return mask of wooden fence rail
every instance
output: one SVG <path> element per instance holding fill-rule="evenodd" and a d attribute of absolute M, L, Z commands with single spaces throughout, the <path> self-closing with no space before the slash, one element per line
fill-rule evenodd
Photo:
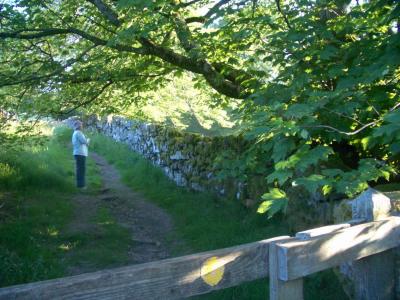
<path fill-rule="evenodd" d="M 267 277 L 269 272 L 268 259 L 269 245 L 273 242 L 288 237 L 280 237 L 228 248 L 180 257 L 131 266 L 45 281 L 8 287 L 0 289 L 0 299 L 109 299 L 179 299 L 241 284 L 242 282 L 255 280 L 261 278 Z"/>
<path fill-rule="evenodd" d="M 327 269 L 337 266 L 345 262 L 352 261 L 388 250 L 397 247 L 400 242 L 400 217 L 389 217 L 389 219 L 362 224 L 317 237 L 304 241 L 293 239 L 281 243 L 277 242 L 279 268 L 279 278 L 286 281 L 299 278 Z"/>
<path fill-rule="evenodd" d="M 400 245 L 400 217 L 392 216 L 383 220 L 351 226 L 355 222 L 319 228 L 300 233 L 294 238 L 284 236 L 238 246 L 143 264 L 39 282 L 8 287 L 0 289 L 0 299 L 143 299 L 180 299 L 238 285 L 244 282 L 266 277 L 270 277 L 270 299 L 303 299 L 303 287 L 302 278 L 307 275 L 351 261 L 386 251 Z"/>

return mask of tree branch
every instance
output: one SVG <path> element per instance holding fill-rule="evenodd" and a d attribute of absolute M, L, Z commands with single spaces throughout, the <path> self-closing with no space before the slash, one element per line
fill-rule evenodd
<path fill-rule="evenodd" d="M 21 39 L 27 40 L 34 39 L 51 36 L 61 34 L 66 34 L 71 33 L 71 31 L 67 29 L 52 28 L 48 28 L 46 29 L 24 29 L 12 32 L 0 32 L 0 38 L 4 39 L 8 38 Z M 32 33 L 23 33 L 25 32 L 34 32 Z"/>
<path fill-rule="evenodd" d="M 368 123 L 358 129 L 354 131 L 348 132 L 343 131 L 328 125 L 324 125 L 306 126 L 302 126 L 305 128 L 323 128 L 328 129 L 335 132 L 349 136 L 352 136 L 357 134 L 369 127 L 376 125 L 380 120 L 375 120 L 375 121 Z"/>
<path fill-rule="evenodd" d="M 278 10 L 283 17 L 289 29 L 291 29 L 292 28 L 290 23 L 286 15 L 282 10 L 280 4 L 280 0 L 275 0 L 276 5 Z"/>
<path fill-rule="evenodd" d="M 30 42 L 32 46 L 34 49 L 38 49 L 41 53 L 50 58 L 50 60 L 54 62 L 55 61 L 53 56 L 50 50 L 49 52 L 48 52 L 43 49 L 42 48 L 40 45 L 42 43 L 46 43 L 49 49 L 51 50 L 51 48 L 49 44 L 45 39 L 44 41 L 40 41 L 36 43 Z"/>
<path fill-rule="evenodd" d="M 138 73 L 133 70 L 122 70 L 124 75 L 125 76 L 118 76 L 121 74 L 110 74 L 108 77 L 103 74 L 96 76 L 79 77 L 79 75 L 65 76 L 60 80 L 63 82 L 68 82 L 74 84 L 79 84 L 93 82 L 98 82 L 102 80 L 112 81 L 113 83 L 127 81 L 131 80 L 134 78 L 155 78 L 167 75 L 171 71 L 160 72 L 162 73 L 144 74 Z"/>
<path fill-rule="evenodd" d="M 186 22 L 180 18 L 178 17 L 173 18 L 173 19 L 175 26 L 175 31 L 180 43 L 186 52 L 190 53 L 193 58 L 197 60 L 200 59 L 201 54 L 201 50 L 199 46 L 195 43 L 192 40 L 192 34 Z"/>
<path fill-rule="evenodd" d="M 109 22 L 115 26 L 118 27 L 121 25 L 121 21 L 118 19 L 118 15 L 108 6 L 103 2 L 100 0 L 86 0 L 91 3 L 92 3 Z"/>
<path fill-rule="evenodd" d="M 226 79 L 214 69 L 214 67 L 205 60 L 200 60 L 194 61 L 193 59 L 183 56 L 172 51 L 168 49 L 158 46 L 145 38 L 141 38 L 141 42 L 143 46 L 147 49 L 148 53 L 157 56 L 163 60 L 181 68 L 198 74 L 202 74 L 206 80 L 214 89 L 223 94 L 230 97 L 235 98 L 242 99 L 246 97 L 247 95 L 242 94 L 242 90 L 241 87 Z"/>
<path fill-rule="evenodd" d="M 218 11 L 220 7 L 226 4 L 232 0 L 221 0 L 215 4 L 206 14 L 205 16 L 204 14 L 204 18 L 208 19 L 209 18 Z"/>
<path fill-rule="evenodd" d="M 355 122 L 359 124 L 360 125 L 366 125 L 355 118 L 352 117 L 345 114 L 343 114 L 339 112 L 333 111 L 329 109 L 325 108 L 322 109 L 324 109 L 330 113 L 335 114 L 341 117 L 346 118 Z"/>
<path fill-rule="evenodd" d="M 400 102 L 399 102 L 391 108 L 390 111 L 391 112 L 395 110 L 400 107 Z"/>
<path fill-rule="evenodd" d="M 98 22 L 92 18 L 90 17 L 87 19 L 95 25 L 112 34 L 116 34 L 116 31 L 112 30 L 112 28 L 109 28 L 99 22 Z"/>
<path fill-rule="evenodd" d="M 184 20 L 186 24 L 195 23 L 204 23 L 206 22 L 206 18 L 202 16 L 198 16 L 196 17 L 189 17 Z"/>
<path fill-rule="evenodd" d="M 86 32 L 79 29 L 73 28 L 45 28 L 41 29 L 24 29 L 12 32 L 0 32 L 0 39 L 12 38 L 17 39 L 28 40 L 57 35 L 71 34 L 75 34 L 83 38 L 92 42 L 93 44 L 98 45 L 106 46 L 117 50 L 122 51 L 130 52 L 138 54 L 146 54 L 143 48 L 137 48 L 122 44 L 110 45 L 107 40 L 101 39 Z"/>
<path fill-rule="evenodd" d="M 190 6 L 199 2 L 203 0 L 193 0 L 185 3 L 180 3 L 179 6 L 180 7 L 184 8 Z"/>
<path fill-rule="evenodd" d="M 305 128 L 325 128 L 335 132 L 349 136 L 351 136 L 355 135 L 368 128 L 377 124 L 384 119 L 381 117 L 378 119 L 373 121 L 363 125 L 363 126 L 356 130 L 350 132 L 346 132 L 338 129 L 334 127 L 327 125 L 322 125 L 306 126 L 302 126 Z M 400 102 L 399 102 L 389 109 L 389 112 L 392 112 L 400 107 Z"/>
<path fill-rule="evenodd" d="M 76 28 L 48 28 L 46 29 L 28 29 L 11 32 L 4 32 L 0 33 L 0 38 L 31 39 L 39 38 L 56 35 L 69 34 L 75 34 L 94 43 L 96 45 L 100 45 L 112 48 L 120 51 L 124 51 L 144 55 L 153 55 L 160 58 L 165 61 L 181 68 L 204 76 L 206 80 L 214 89 L 227 96 L 235 98 L 243 98 L 247 95 L 242 95 L 242 90 L 239 86 L 226 79 L 221 75 L 206 61 L 197 61 L 185 56 L 178 54 L 171 50 L 157 45 L 145 38 L 141 38 L 140 41 L 144 47 L 136 48 L 130 46 L 121 44 L 111 45 L 105 40 L 96 37 Z"/>
<path fill-rule="evenodd" d="M 58 68 L 54 71 L 48 74 L 40 76 L 34 75 L 30 77 L 24 79 L 16 80 L 18 81 L 6 82 L 0 83 L 0 87 L 11 86 L 20 84 L 24 83 L 33 82 L 39 81 L 44 79 L 48 79 L 60 73 L 66 69 L 66 68 L 71 66 L 75 63 L 82 59 L 86 54 L 97 46 L 95 45 L 92 46 L 85 50 L 76 57 L 69 60 L 63 65 Z"/>

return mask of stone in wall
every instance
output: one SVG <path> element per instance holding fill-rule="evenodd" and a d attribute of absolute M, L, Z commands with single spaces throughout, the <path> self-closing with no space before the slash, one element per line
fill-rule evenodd
<path fill-rule="evenodd" d="M 176 152 L 171 156 L 170 157 L 171 160 L 184 160 L 188 159 L 188 157 L 184 155 L 183 155 L 181 151 L 178 151 Z"/>

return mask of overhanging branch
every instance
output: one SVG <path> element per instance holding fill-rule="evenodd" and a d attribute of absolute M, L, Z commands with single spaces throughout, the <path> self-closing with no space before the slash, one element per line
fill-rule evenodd
<path fill-rule="evenodd" d="M 24 29 L 16 31 L 10 32 L 0 32 L 0 39 L 12 38 L 15 39 L 27 40 L 40 38 L 58 35 L 73 34 L 77 35 L 91 42 L 96 45 L 100 45 L 109 47 L 117 50 L 122 51 L 130 52 L 138 54 L 146 54 L 143 48 L 136 48 L 131 46 L 120 44 L 109 44 L 107 40 L 101 39 L 97 37 L 79 29 L 75 28 L 44 28 L 40 29 Z"/>
<path fill-rule="evenodd" d="M 204 18 L 208 19 L 209 18 L 214 14 L 217 13 L 220 8 L 221 7 L 226 4 L 230 2 L 232 0 L 221 0 L 217 2 L 204 16 Z"/>
<path fill-rule="evenodd" d="M 93 45 L 85 50 L 76 57 L 69 60 L 63 65 L 61 66 L 51 73 L 40 76 L 34 75 L 30 76 L 27 78 L 17 80 L 13 80 L 9 82 L 6 82 L 0 83 L 0 87 L 11 86 L 18 85 L 23 83 L 36 82 L 40 81 L 44 79 L 49 79 L 54 76 L 59 74 L 67 68 L 71 66 L 75 63 L 79 61 L 88 53 L 98 45 Z"/>
<path fill-rule="evenodd" d="M 292 27 L 286 15 L 283 11 L 280 4 L 280 0 L 275 0 L 276 5 L 279 12 L 282 16 L 289 29 L 293 28 Z"/>
<path fill-rule="evenodd" d="M 9 38 L 27 40 L 60 35 L 72 34 L 77 35 L 86 40 L 90 41 L 95 45 L 103 46 L 120 51 L 128 52 L 143 55 L 152 55 L 157 57 L 164 61 L 188 71 L 203 75 L 207 82 L 217 91 L 224 95 L 234 98 L 245 98 L 245 96 L 239 82 L 235 82 L 221 74 L 209 63 L 205 59 L 188 57 L 177 53 L 170 49 L 158 45 L 145 38 L 139 40 L 143 47 L 133 47 L 128 45 L 111 43 L 107 40 L 98 37 L 79 29 L 70 27 L 71 28 L 58 28 L 26 29 L 10 32 L 0 32 L 0 39 L 5 39 Z"/>
<path fill-rule="evenodd" d="M 114 82 L 114 83 L 127 81 L 131 80 L 135 78 L 148 79 L 153 78 L 162 77 L 170 73 L 170 70 L 164 72 L 147 74 L 138 73 L 134 70 L 123 70 L 123 76 L 117 73 L 115 74 L 110 74 L 106 76 L 103 74 L 92 76 L 84 76 L 74 75 L 70 76 L 68 75 L 61 78 L 61 82 L 66 82 L 74 84 L 79 84 L 93 82 L 98 82 L 103 80 L 110 81 Z"/>
<path fill-rule="evenodd" d="M 332 131 L 348 136 L 352 136 L 357 134 L 364 130 L 377 124 L 380 120 L 375 120 L 375 121 L 368 123 L 356 130 L 349 132 L 343 131 L 334 127 L 327 125 L 323 125 L 305 126 L 302 127 L 306 128 L 321 128 L 328 129 L 331 131 Z"/>
<path fill-rule="evenodd" d="M 117 14 L 107 5 L 102 1 L 100 0 L 86 0 L 91 3 L 92 3 L 109 22 L 115 26 L 118 27 L 121 25 L 121 21 L 119 19 Z"/>
<path fill-rule="evenodd" d="M 185 23 L 187 24 L 194 23 L 205 23 L 207 19 L 206 18 L 201 16 L 196 16 L 198 17 L 189 17 L 185 19 Z"/>
<path fill-rule="evenodd" d="M 244 95 L 242 90 L 240 86 L 228 80 L 218 73 L 213 66 L 204 60 L 194 60 L 185 56 L 178 54 L 174 52 L 169 49 L 161 47 L 144 38 L 141 38 L 141 43 L 147 50 L 149 54 L 156 56 L 167 62 L 186 70 L 199 74 L 203 75 L 206 81 L 216 90 L 222 94 L 233 98 L 242 99 L 248 95 Z"/>

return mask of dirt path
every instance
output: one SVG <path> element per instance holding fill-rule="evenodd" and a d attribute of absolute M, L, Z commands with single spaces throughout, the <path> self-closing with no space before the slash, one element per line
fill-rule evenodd
<path fill-rule="evenodd" d="M 132 235 L 133 246 L 129 248 L 128 259 L 128 263 L 133 264 L 142 263 L 166 258 L 170 256 L 172 244 L 167 242 L 167 239 L 174 235 L 173 230 L 173 224 L 170 216 L 162 209 L 147 201 L 141 196 L 122 183 L 118 171 L 102 157 L 92 152 L 91 157 L 96 163 L 99 168 L 102 179 L 102 187 L 98 194 L 79 194 L 73 198 L 74 210 L 74 217 L 72 221 L 68 226 L 66 230 L 69 234 L 76 233 L 96 233 L 99 229 L 95 223 L 91 221 L 100 207 L 104 207 L 108 208 L 111 214 L 120 225 L 128 229 Z M 96 266 L 79 263 L 79 266 L 70 266 L 68 273 L 72 275 L 88 272 L 96 270 Z"/>

